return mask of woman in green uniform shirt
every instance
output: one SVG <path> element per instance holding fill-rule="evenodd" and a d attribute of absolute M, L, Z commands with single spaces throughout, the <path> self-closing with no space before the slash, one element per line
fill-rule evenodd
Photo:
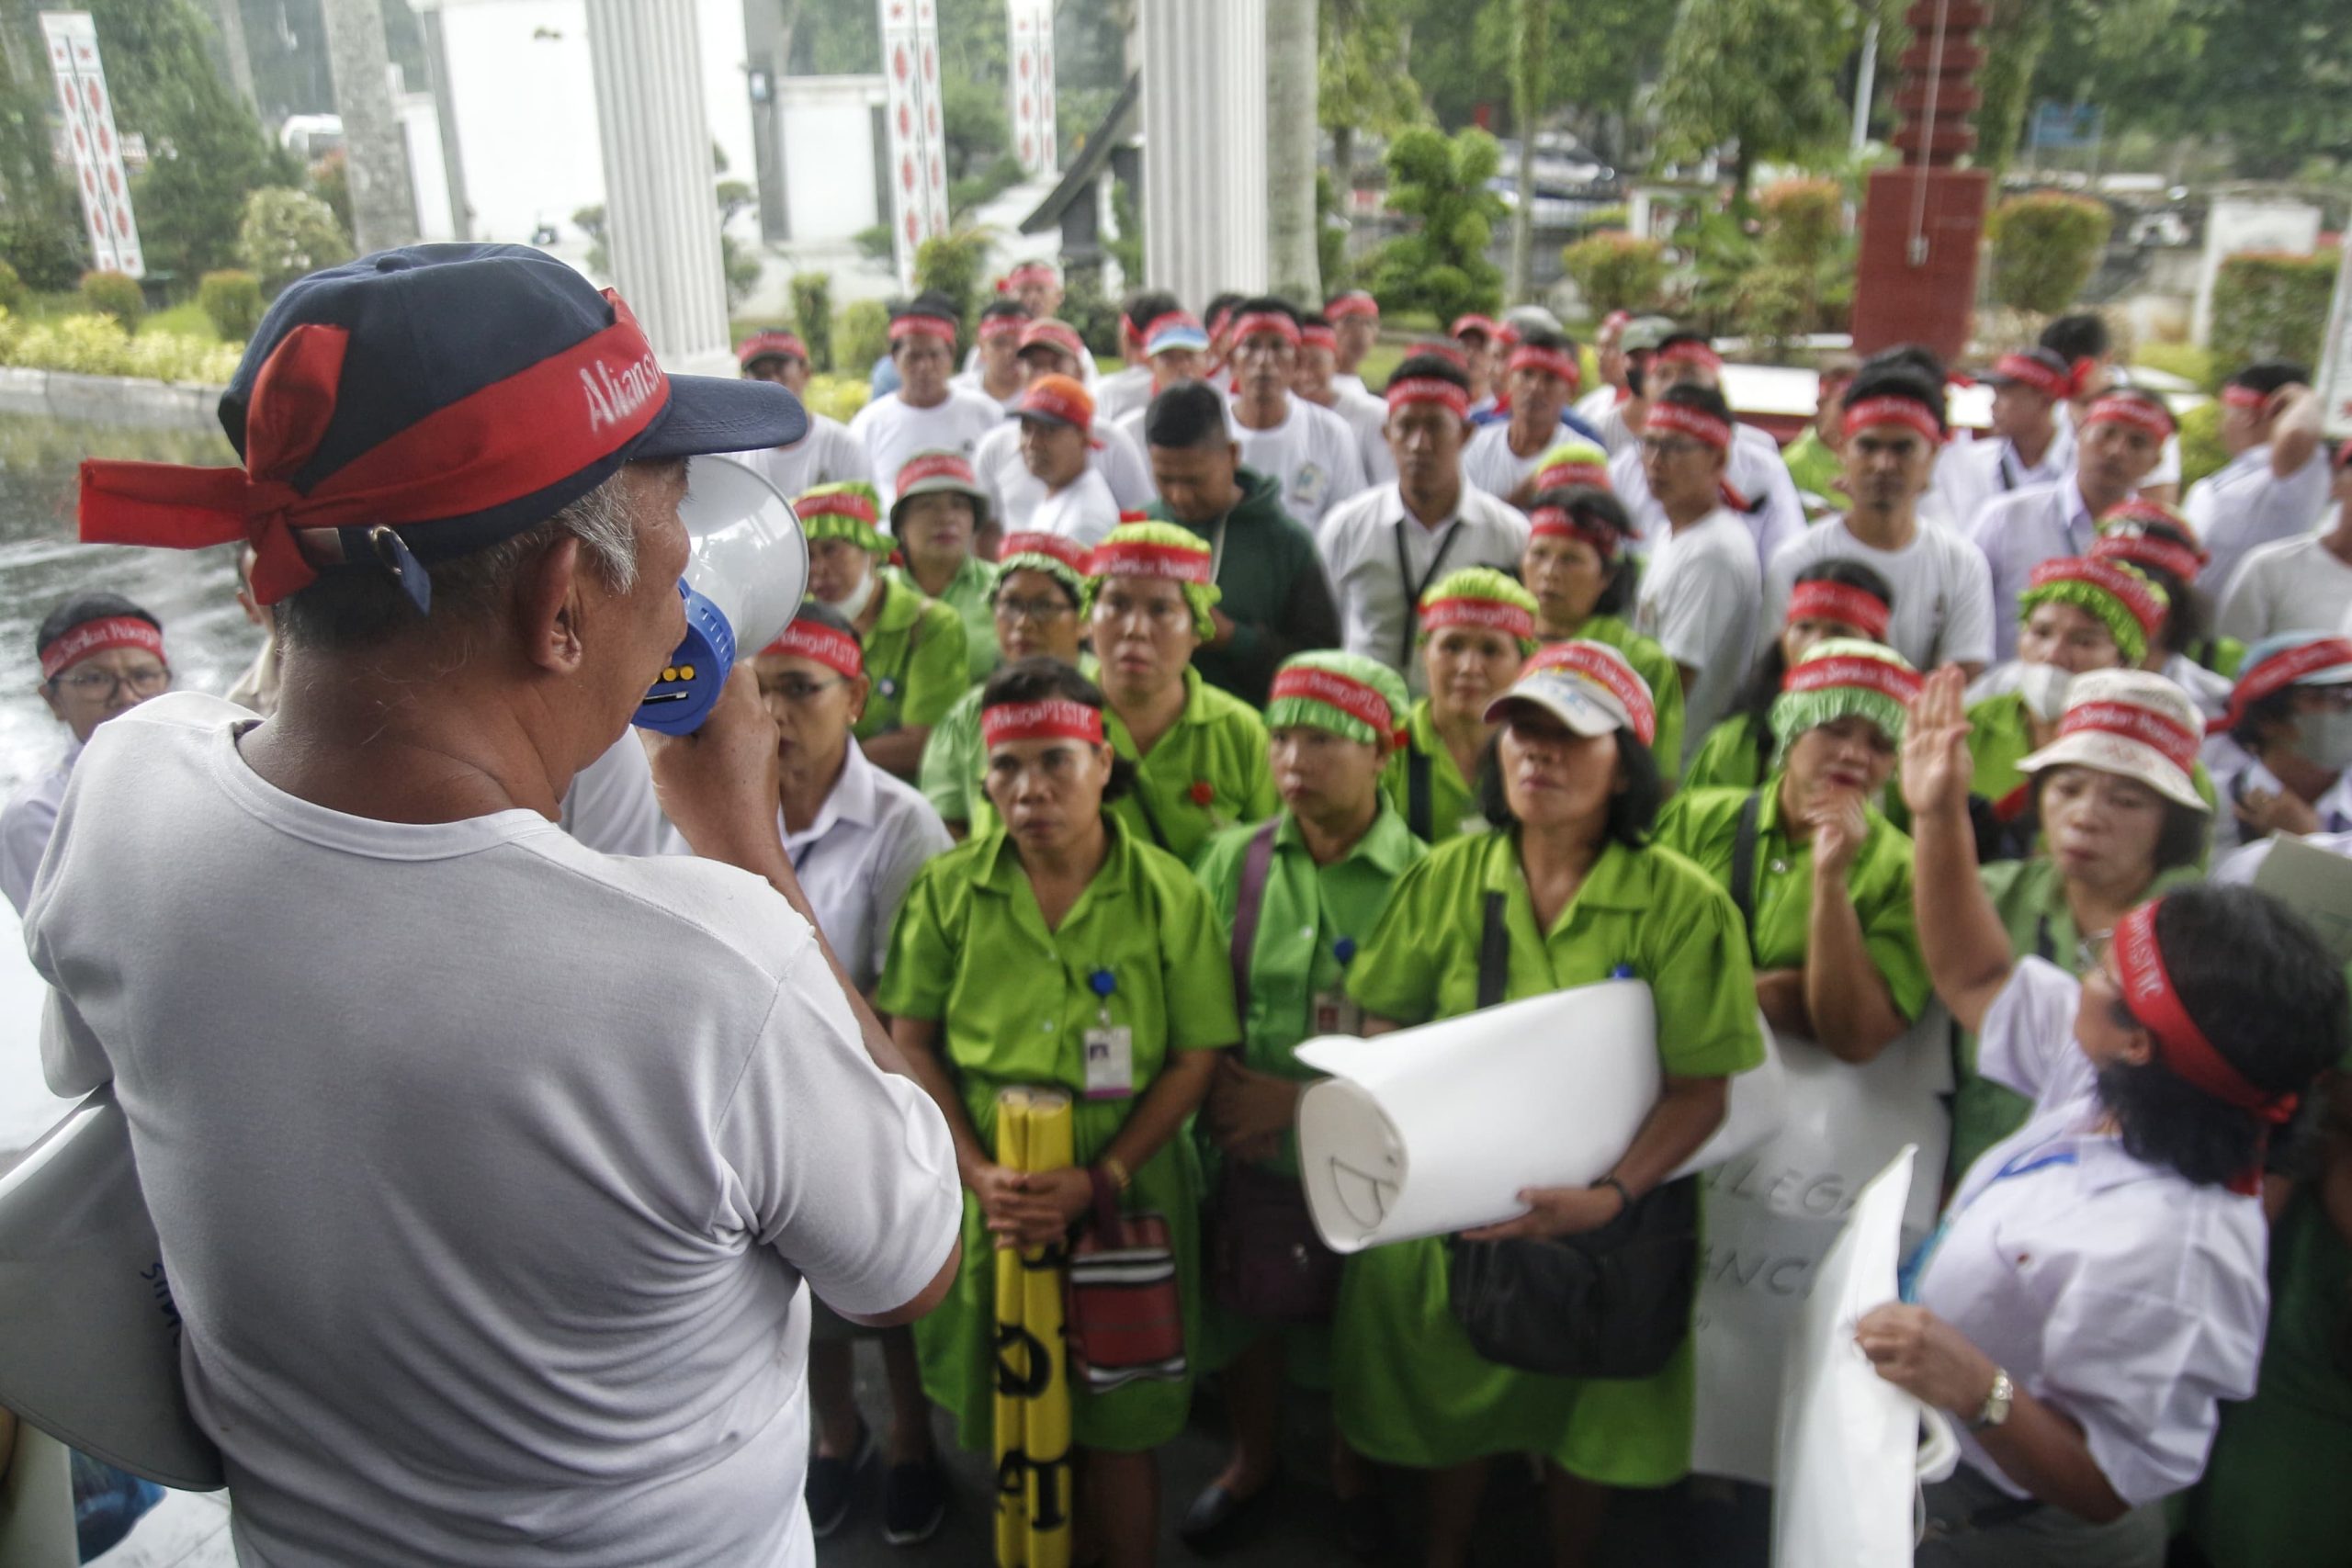
<path fill-rule="evenodd" d="M 992 578 L 988 605 L 994 624 L 991 646 L 1001 648 L 1005 663 L 1043 656 L 1079 668 L 1084 630 L 1080 616 L 1089 552 L 1075 541 L 1051 534 L 1023 532 L 1008 536 Z M 984 686 L 976 682 L 934 727 L 925 745 L 919 784 L 956 838 L 984 832 L 995 823 L 983 786 L 987 756 L 980 737 L 979 719 Z"/>
<path fill-rule="evenodd" d="M 1419 607 L 1419 646 L 1430 694 L 1416 702 L 1408 716 L 1404 741 L 1388 765 L 1383 785 L 1417 838 L 1432 844 L 1484 829 L 1470 783 L 1496 727 L 1486 717 L 1488 705 L 1517 678 L 1524 660 L 1537 649 L 1534 634 L 1536 601 L 1526 590 L 1499 570 L 1472 567 L 1451 573 L 1428 589 Z"/>
<path fill-rule="evenodd" d="M 1543 649 L 1489 711 L 1500 726 L 1480 789 L 1495 829 L 1442 844 L 1404 876 L 1374 936 L 1351 970 L 1348 988 L 1372 1034 L 1475 1010 L 1487 895 L 1499 893 L 1510 948 L 1505 998 L 1515 999 L 1630 974 L 1653 988 L 1662 1094 L 1615 1168 L 1592 1188 L 1524 1191 L 1530 1213 L 1476 1237 L 1576 1234 L 1605 1225 L 1694 1154 L 1724 1119 L 1728 1077 L 1763 1061 L 1747 943 L 1731 899 L 1684 858 L 1645 842 L 1663 789 L 1649 748 L 1656 718 L 1646 686 L 1615 649 L 1579 640 Z M 1335 1420 L 1348 1444 L 1374 1461 L 1433 1470 L 1427 1562 L 1441 1568 L 1464 1562 L 1490 1456 L 1535 1451 L 1545 1458 L 1555 1562 L 1584 1562 L 1611 1486 L 1663 1486 L 1688 1470 L 1693 1413 L 1693 1360 L 1687 1337 L 1662 1371 L 1642 1380 L 1575 1380 L 1521 1371 L 1479 1358 L 1450 1311 L 1446 1242 L 1435 1238 L 1368 1249 L 1349 1258 L 1335 1324 Z"/>
<path fill-rule="evenodd" d="M 1189 1321 L 1196 1296 L 1197 1167 L 1191 1143 L 1179 1134 L 1206 1096 L 1219 1049 L 1238 1041 L 1226 948 L 1208 898 L 1184 866 L 1132 833 L 1106 805 L 1133 783 L 1133 767 L 1104 740 L 1102 693 L 1069 666 L 1036 659 L 1001 669 L 987 682 L 982 729 L 989 747 L 989 793 L 1003 825 L 928 863 L 900 911 L 876 1000 L 912 1070 L 947 1116 L 966 1190 L 963 1271 L 939 1309 L 915 1325 L 927 1393 L 956 1416 L 963 1443 L 985 1450 L 993 1432 L 995 1271 L 1007 1248 L 1055 1241 L 1089 1211 L 1098 1182 L 1118 1190 L 1123 1208 L 1166 1217 Z M 1173 1380 L 1142 1378 L 1100 1394 L 1071 1380 L 1072 1441 L 1080 1452 L 1080 1516 L 1116 1568 L 1150 1563 L 1159 1521 L 1154 1450 L 1182 1430 L 1192 1390 L 1189 1373 Z M 1077 1167 L 1038 1175 L 1012 1173 L 995 1163 L 998 1094 L 1009 1086 L 1058 1087 L 1072 1095 Z M 1113 1035 L 1112 1051 L 1090 1052 L 1090 1035 Z"/>
<path fill-rule="evenodd" d="M 1658 697 L 1657 756 L 1679 758 L 1684 725 L 1684 697 L 1671 660 L 1656 641 L 1636 632 L 1623 616 L 1634 599 L 1640 573 L 1627 548 L 1634 536 L 1632 522 L 1616 498 L 1604 488 L 1583 484 L 1538 491 L 1529 512 L 1530 534 L 1521 564 L 1521 577 L 1537 602 L 1536 637 L 1542 644 L 1581 638 L 1617 647 Z"/>
<path fill-rule="evenodd" d="M 1892 619 L 1894 591 L 1880 573 L 1862 562 L 1834 557 L 1812 564 L 1794 580 L 1781 630 L 1759 659 L 1736 712 L 1717 723 L 1705 736 L 1682 781 L 1685 790 L 1759 787 L 1770 776 L 1778 750 L 1772 717 L 1787 671 L 1815 644 L 1833 637 L 1884 644 Z"/>
<path fill-rule="evenodd" d="M 2077 976 L 2093 968 L 2118 919 L 2148 898 L 2199 879 L 2211 811 L 2191 777 L 2202 735 L 2202 717 L 2184 692 L 2164 677 L 2140 671 L 2096 671 L 2073 681 L 2065 712 L 2048 746 L 2020 761 L 2042 846 L 2030 859 L 1984 863 L 1978 874 L 2018 958 L 2036 955 Z M 2030 1105 L 2024 1096 L 1977 1073 L 1974 1037 L 1962 1034 L 1958 1057 L 1950 1171 L 1956 1180 L 1981 1154 L 2021 1126 Z"/>
<path fill-rule="evenodd" d="M 989 524 L 989 500 L 968 463 L 958 454 L 944 451 L 917 454 L 903 469 L 888 519 L 902 565 L 890 568 L 890 575 L 933 601 L 952 607 L 966 628 L 967 682 L 977 684 L 998 663 L 999 650 L 989 604 L 999 567 L 975 555 L 976 538 Z"/>
<path fill-rule="evenodd" d="M 854 733 L 868 760 L 894 774 L 912 781 L 919 770 L 924 740 L 964 688 L 967 661 L 964 626 L 956 612 L 880 569 L 893 544 L 880 529 L 878 495 L 870 485 L 853 481 L 814 487 L 793 502 L 809 543 L 809 594 L 851 622 L 863 646 L 872 692 Z M 922 477 L 922 457 L 902 469 L 901 483 Z"/>
<path fill-rule="evenodd" d="M 1141 521 L 1113 529 L 1090 557 L 1087 623 L 1106 703 L 1106 731 L 1118 754 L 1136 763 L 1135 787 L 1113 809 L 1139 837 L 1190 863 L 1214 832 L 1271 815 L 1276 804 L 1266 756 L 1266 729 L 1255 710 L 1201 679 L 1190 658 L 1215 630 L 1209 609 L 1218 600 L 1208 542 L 1174 524 Z"/>
<path fill-rule="evenodd" d="M 1304 1232 L 1306 1213 L 1292 1130 L 1301 1087 L 1314 1077 L 1293 1055 L 1305 1039 L 1357 1029 L 1341 987 L 1357 949 L 1369 939 L 1402 873 L 1428 852 L 1379 789 L 1380 775 L 1408 700 L 1403 681 L 1378 661 L 1338 651 L 1295 655 L 1276 672 L 1267 710 L 1272 770 L 1284 808 L 1267 823 L 1231 829 L 1211 841 L 1197 870 L 1232 941 L 1243 1014 L 1243 1055 L 1221 1063 L 1203 1122 L 1226 1158 L 1210 1214 L 1233 1217 L 1222 1240 L 1237 1262 L 1253 1238 L 1237 1234 L 1247 1224 L 1275 1244 Z M 1275 1481 L 1281 1395 L 1285 1373 L 1310 1388 L 1329 1386 L 1328 1324 L 1252 1316 L 1250 1300 L 1219 1301 L 1215 1272 L 1204 1319 L 1202 1369 L 1220 1371 L 1234 1449 L 1225 1468 L 1187 1510 L 1179 1535 L 1204 1551 L 1233 1541 L 1251 1506 Z M 1368 1480 L 1349 1472 L 1343 1493 L 1362 1494 Z M 1263 1216 L 1281 1210 L 1294 1224 L 1269 1228 Z"/>

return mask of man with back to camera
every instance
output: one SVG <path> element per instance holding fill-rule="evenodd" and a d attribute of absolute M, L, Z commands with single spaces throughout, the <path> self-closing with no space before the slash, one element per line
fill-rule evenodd
<path fill-rule="evenodd" d="M 2198 581 L 2217 601 L 2224 597 L 2247 553 L 2266 545 L 2310 537 L 2329 504 L 2329 461 L 2322 441 L 2322 407 L 2307 367 L 2287 360 L 2251 363 L 2230 376 L 2222 387 L 2221 435 L 2231 461 L 2189 487 L 2181 508 L 2210 556 Z"/>
<path fill-rule="evenodd" d="M 185 1327 L 182 1366 L 192 1414 L 224 1451 L 239 1556 L 248 1562 L 808 1564 L 805 1280 L 847 1317 L 884 1325 L 920 1316 L 955 1277 L 960 1202 L 945 1127 L 815 936 L 776 830 L 774 729 L 741 669 L 697 734 L 661 744 L 662 801 L 699 858 L 608 859 L 560 834 L 551 819 L 571 775 L 612 745 L 682 636 L 686 457 L 790 442 L 804 422 L 789 393 L 756 383 L 664 378 L 626 307 L 541 253 L 503 245 L 427 245 L 364 258 L 295 283 L 272 305 L 220 406 L 243 470 L 85 462 L 80 495 L 85 540 L 192 547 L 246 537 L 288 658 L 277 713 L 266 721 L 196 693 L 165 696 L 104 727 L 78 764 L 26 924 L 34 963 L 53 986 L 41 1045 L 51 1088 L 74 1094 L 113 1082 Z"/>

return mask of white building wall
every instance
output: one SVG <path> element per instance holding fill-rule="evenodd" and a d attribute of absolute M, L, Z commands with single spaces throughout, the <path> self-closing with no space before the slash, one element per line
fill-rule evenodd
<path fill-rule="evenodd" d="M 775 84 L 788 229 L 794 244 L 845 241 L 888 218 L 877 209 L 873 113 L 887 98 L 882 76 L 788 77 Z"/>

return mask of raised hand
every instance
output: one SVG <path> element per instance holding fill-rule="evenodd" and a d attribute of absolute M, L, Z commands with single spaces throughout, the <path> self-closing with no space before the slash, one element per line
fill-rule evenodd
<path fill-rule="evenodd" d="M 1947 665 L 1929 674 L 1910 706 L 1901 764 L 1903 797 L 1915 818 L 1939 813 L 1964 813 L 1974 766 L 1967 744 L 1972 730 L 1962 705 L 1966 676 L 1958 667 Z"/>

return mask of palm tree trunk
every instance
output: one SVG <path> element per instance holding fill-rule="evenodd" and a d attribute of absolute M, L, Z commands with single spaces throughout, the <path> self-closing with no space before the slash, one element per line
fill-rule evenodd
<path fill-rule="evenodd" d="M 413 243 L 418 238 L 403 135 L 390 99 L 386 44 L 378 0 L 323 0 L 322 11 L 337 111 L 343 124 L 355 243 L 361 254 Z"/>
<path fill-rule="evenodd" d="M 1316 0 L 1266 0 L 1266 50 L 1268 85 L 1267 197 L 1270 282 L 1275 292 L 1311 308 L 1321 302 L 1317 227 L 1317 60 Z"/>
<path fill-rule="evenodd" d="M 1517 208 L 1512 231 L 1509 293 L 1513 303 L 1524 303 L 1532 297 L 1532 242 L 1536 209 L 1535 139 L 1540 120 L 1550 32 L 1550 0 L 1517 0 L 1512 82 L 1513 123 L 1521 146 L 1517 182 Z"/>

